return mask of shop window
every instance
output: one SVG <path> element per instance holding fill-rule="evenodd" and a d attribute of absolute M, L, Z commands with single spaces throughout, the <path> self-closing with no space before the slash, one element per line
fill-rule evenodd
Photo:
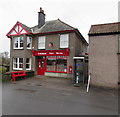
<path fill-rule="evenodd" d="M 31 70 L 31 58 L 26 58 L 26 70 Z"/>
<path fill-rule="evenodd" d="M 47 60 L 47 71 L 56 71 L 56 60 L 48 59 Z"/>
<path fill-rule="evenodd" d="M 20 37 L 14 37 L 14 49 L 23 49 L 23 37 L 22 36 Z"/>
<path fill-rule="evenodd" d="M 57 62 L 56 67 L 57 65 L 57 71 L 59 71 L 66 72 L 67 66 L 67 60 L 63 59 L 57 59 L 56 64 Z"/>
<path fill-rule="evenodd" d="M 22 70 L 23 68 L 23 58 L 13 58 L 13 69 L 16 70 Z"/>
<path fill-rule="evenodd" d="M 39 36 L 38 45 L 38 49 L 45 49 L 45 36 L 41 36 L 40 38 Z"/>
<path fill-rule="evenodd" d="M 31 49 L 32 45 L 32 37 L 27 37 L 27 49 Z"/>
<path fill-rule="evenodd" d="M 60 57 L 48 57 L 47 60 L 47 70 L 46 68 L 47 71 L 56 72 L 65 72 L 66 74 L 67 70 L 67 59 L 63 57 L 59 58 Z"/>
<path fill-rule="evenodd" d="M 64 34 L 60 35 L 60 48 L 68 48 L 69 42 L 69 34 Z"/>

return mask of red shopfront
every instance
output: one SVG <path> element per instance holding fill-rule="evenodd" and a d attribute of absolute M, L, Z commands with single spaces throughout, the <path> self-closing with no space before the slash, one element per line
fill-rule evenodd
<path fill-rule="evenodd" d="M 67 73 L 68 70 L 69 72 L 68 67 L 68 63 L 69 49 L 65 49 L 67 50 L 39 50 L 35 51 L 37 50 L 32 50 L 33 55 L 37 57 L 38 57 L 37 72 L 38 75 L 45 75 L 45 72 L 60 73 Z"/>

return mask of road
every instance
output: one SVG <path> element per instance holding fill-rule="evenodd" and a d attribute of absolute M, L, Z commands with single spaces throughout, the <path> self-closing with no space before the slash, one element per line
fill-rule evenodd
<path fill-rule="evenodd" d="M 105 91 L 101 89 L 93 89 L 91 88 L 89 93 L 86 93 L 86 87 L 74 87 L 72 84 L 71 80 L 66 79 L 48 78 L 31 78 L 27 79 L 18 81 L 15 83 L 5 83 L 3 84 L 2 93 L 2 111 L 3 115 L 117 115 L 118 113 L 118 95 L 112 91 L 111 90 Z"/>

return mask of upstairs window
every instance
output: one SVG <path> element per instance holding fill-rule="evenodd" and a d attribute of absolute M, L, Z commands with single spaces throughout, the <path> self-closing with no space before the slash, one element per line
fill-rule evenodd
<path fill-rule="evenodd" d="M 39 36 L 38 45 L 38 49 L 45 49 L 45 36 L 41 36 L 40 38 Z"/>
<path fill-rule="evenodd" d="M 14 37 L 14 49 L 23 49 L 23 37 L 22 36 L 20 37 Z"/>
<path fill-rule="evenodd" d="M 68 48 L 69 42 L 69 34 L 64 34 L 60 35 L 60 48 Z"/>
<path fill-rule="evenodd" d="M 32 47 L 32 37 L 27 37 L 27 49 L 31 49 Z"/>
<path fill-rule="evenodd" d="M 16 70 L 22 70 L 23 68 L 23 58 L 13 58 L 13 69 Z"/>

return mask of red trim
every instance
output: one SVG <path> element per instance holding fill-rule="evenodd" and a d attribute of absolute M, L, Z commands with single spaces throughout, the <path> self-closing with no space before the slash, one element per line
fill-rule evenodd
<path fill-rule="evenodd" d="M 25 29 L 18 21 L 13 27 L 7 34 L 6 36 L 15 36 L 18 35 L 29 34 L 30 32 Z M 27 32 L 26 33 L 20 34 L 23 29 Z M 13 30 L 18 34 L 12 34 L 10 35 L 10 34 Z M 15 27 L 18 26 L 18 33 L 15 29 Z M 23 27 L 22 28 L 20 32 L 19 31 L 19 26 Z"/>
<path fill-rule="evenodd" d="M 48 72 L 59 73 L 66 73 L 68 72 L 58 71 L 46 71 L 44 72 Z"/>
<path fill-rule="evenodd" d="M 19 23 L 18 25 L 18 33 L 19 31 Z"/>
<path fill-rule="evenodd" d="M 27 33 L 31 33 L 30 32 L 26 30 L 23 26 L 19 24 Z"/>
<path fill-rule="evenodd" d="M 69 56 L 69 49 L 68 48 L 65 50 L 41 50 L 35 51 L 37 50 L 32 50 L 33 55 L 36 56 Z"/>
<path fill-rule="evenodd" d="M 14 34 L 7 37 L 14 36 L 15 36 L 28 34 L 30 33 L 23 33 L 21 34 Z"/>
<path fill-rule="evenodd" d="M 14 30 L 17 34 L 18 33 L 14 28 L 12 31 Z"/>
<path fill-rule="evenodd" d="M 21 33 L 23 29 L 20 29 L 22 30 L 18 33 Z"/>

